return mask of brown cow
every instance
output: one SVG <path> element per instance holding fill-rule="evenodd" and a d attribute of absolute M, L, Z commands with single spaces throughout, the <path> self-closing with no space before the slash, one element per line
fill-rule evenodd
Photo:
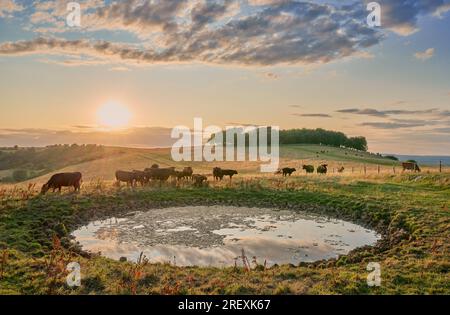
<path fill-rule="evenodd" d="M 213 176 L 215 180 L 222 180 L 224 176 L 222 173 L 222 169 L 218 167 L 215 167 L 213 170 Z"/>
<path fill-rule="evenodd" d="M 402 162 L 403 171 L 407 170 L 411 170 L 415 172 L 421 172 L 421 170 L 417 163 L 413 162 Z"/>
<path fill-rule="evenodd" d="M 287 175 L 291 176 L 296 170 L 295 168 L 291 168 L 285 167 L 287 168 L 284 168 L 281 170 L 284 177 L 288 176 Z"/>
<path fill-rule="evenodd" d="M 170 177 L 175 175 L 176 174 L 175 167 L 171 167 L 169 168 L 156 168 L 146 169 L 145 171 L 147 178 L 154 180 L 167 181 Z"/>
<path fill-rule="evenodd" d="M 116 179 L 119 183 L 122 182 L 126 182 L 128 186 L 129 185 L 134 186 L 136 176 L 134 172 L 123 171 L 119 170 L 115 172 Z"/>
<path fill-rule="evenodd" d="M 317 167 L 317 173 L 320 174 L 326 174 L 328 170 L 327 168 L 328 166 L 327 164 L 323 164 Z"/>
<path fill-rule="evenodd" d="M 136 184 L 138 182 L 142 185 L 140 186 L 144 186 L 147 181 L 146 173 L 144 171 L 134 170 L 133 171 L 134 175 L 134 180 Z"/>
<path fill-rule="evenodd" d="M 204 184 L 202 183 L 207 181 L 207 177 L 203 175 L 195 174 L 193 174 L 192 177 L 195 186 L 200 187 Z"/>
<path fill-rule="evenodd" d="M 82 175 L 80 172 L 74 172 L 72 173 L 59 173 L 52 176 L 47 183 L 42 186 L 41 193 L 44 194 L 50 189 L 53 189 L 53 193 L 57 188 L 61 192 L 61 187 L 74 187 L 75 191 L 80 191 Z"/>

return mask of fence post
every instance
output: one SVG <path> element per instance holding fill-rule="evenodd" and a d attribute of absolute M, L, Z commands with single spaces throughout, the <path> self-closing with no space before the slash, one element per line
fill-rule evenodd
<path fill-rule="evenodd" d="M 366 176 L 367 171 L 365 163 L 364 166 L 364 173 Z"/>
<path fill-rule="evenodd" d="M 442 160 L 440 160 L 439 167 L 439 172 L 442 173 Z"/>
<path fill-rule="evenodd" d="M 380 165 L 378 165 L 377 168 L 378 174 L 380 174 Z"/>
<path fill-rule="evenodd" d="M 394 165 L 393 168 L 393 173 L 396 174 L 396 169 Z"/>

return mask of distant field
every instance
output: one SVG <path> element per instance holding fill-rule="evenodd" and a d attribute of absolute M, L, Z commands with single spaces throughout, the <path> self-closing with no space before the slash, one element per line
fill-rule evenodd
<path fill-rule="evenodd" d="M 260 162 L 174 162 L 171 157 L 170 148 L 152 149 L 105 147 L 100 158 L 80 163 L 70 164 L 28 181 L 35 182 L 43 182 L 51 173 L 60 172 L 81 171 L 85 181 L 96 180 L 112 180 L 116 170 L 124 170 L 143 169 L 149 167 L 155 162 L 162 167 L 174 166 L 180 168 L 191 165 L 196 173 L 210 174 L 214 166 L 237 169 L 241 175 L 260 175 Z M 362 173 L 365 165 L 367 173 L 377 171 L 377 165 L 380 165 L 381 170 L 392 172 L 392 166 L 399 164 L 397 162 L 369 153 L 318 145 L 285 145 L 280 148 L 280 167 L 294 167 L 298 169 L 297 175 L 301 174 L 300 170 L 302 164 L 310 164 L 316 167 L 320 164 L 328 163 L 330 173 L 343 165 L 346 169 L 345 173 L 351 173 L 353 168 L 354 174 Z"/>
<path fill-rule="evenodd" d="M 115 170 L 141 170 L 156 163 L 163 167 L 173 166 L 180 168 L 191 165 L 196 173 L 208 175 L 212 173 L 212 168 L 216 166 L 239 170 L 239 177 L 246 176 L 273 176 L 273 174 L 265 174 L 260 172 L 260 162 L 174 162 L 171 157 L 170 148 L 148 149 L 112 147 L 102 147 L 100 152 L 93 154 L 87 159 L 85 155 L 78 151 L 66 158 L 67 154 L 59 161 L 56 156 L 51 156 L 51 164 L 48 171 L 41 172 L 42 176 L 31 178 L 23 183 L 40 183 L 46 181 L 50 175 L 59 172 L 67 172 L 78 171 L 82 172 L 84 181 L 103 180 L 114 180 Z M 302 176 L 306 175 L 300 167 L 304 164 L 310 164 L 316 167 L 324 163 L 329 165 L 329 175 L 350 176 L 356 176 L 374 174 L 397 174 L 401 172 L 400 162 L 394 161 L 372 153 L 318 145 L 282 145 L 280 149 L 280 167 L 295 167 L 298 171 L 292 176 Z M 0 178 L 11 176 L 12 170 L 2 170 L 0 174 Z M 438 172 L 437 167 L 422 167 L 424 172 Z M 39 165 L 44 164 L 48 154 L 40 158 Z M 337 169 L 341 167 L 346 168 L 342 174 L 338 174 Z"/>

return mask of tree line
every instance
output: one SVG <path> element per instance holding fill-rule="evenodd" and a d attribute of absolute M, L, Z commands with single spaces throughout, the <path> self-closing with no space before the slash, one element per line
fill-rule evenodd
<path fill-rule="evenodd" d="M 279 141 L 280 145 L 297 144 L 315 144 L 326 145 L 336 147 L 344 147 L 362 151 L 368 151 L 368 144 L 366 138 L 361 136 L 353 137 L 349 137 L 341 132 L 325 130 L 320 128 L 314 129 L 308 129 L 304 128 L 302 129 L 298 129 L 280 130 L 279 135 Z M 232 143 L 237 144 L 237 140 L 238 134 L 245 134 L 245 145 L 248 146 L 250 137 L 249 132 L 245 132 L 243 128 L 236 128 L 233 130 L 234 134 L 234 140 L 228 140 L 226 136 L 226 131 L 222 131 L 223 143 Z M 270 135 L 271 131 L 269 126 L 267 130 L 267 144 L 270 145 Z M 216 135 L 212 135 L 211 140 L 217 138 Z M 258 138 L 258 144 L 259 142 L 259 136 Z"/>

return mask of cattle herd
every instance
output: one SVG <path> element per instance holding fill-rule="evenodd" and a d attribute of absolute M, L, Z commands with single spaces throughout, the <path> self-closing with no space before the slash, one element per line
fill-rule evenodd
<path fill-rule="evenodd" d="M 281 174 L 285 177 L 287 176 L 291 176 L 295 171 L 296 173 L 296 168 L 291 168 L 287 167 L 285 168 L 280 169 L 274 174 Z M 328 165 L 326 164 L 322 164 L 317 167 L 317 173 L 320 174 L 326 174 L 328 171 Z M 306 171 L 306 173 L 314 173 L 315 169 L 313 165 L 304 165 L 303 164 L 302 169 Z M 342 167 L 337 170 L 341 173 L 344 171 L 344 167 Z"/>
<path fill-rule="evenodd" d="M 139 184 L 143 187 L 153 181 L 163 182 L 173 178 L 177 181 L 187 180 L 193 182 L 195 186 L 200 187 L 208 180 L 207 176 L 199 174 L 194 174 L 192 167 L 186 167 L 179 172 L 175 167 L 161 168 L 158 164 L 154 164 L 149 168 L 142 170 L 125 171 L 121 170 L 116 171 L 115 175 L 118 185 L 122 182 L 133 187 Z M 81 172 L 75 172 L 71 173 L 61 173 L 53 175 L 46 184 L 42 185 L 41 193 L 44 194 L 51 189 L 55 192 L 57 189 L 60 193 L 62 187 L 73 187 L 75 191 L 79 191 L 81 186 L 82 176 Z M 236 170 L 214 167 L 212 174 L 214 180 L 223 180 L 224 177 L 229 177 L 231 182 L 233 176 L 239 174 Z M 419 172 L 421 171 L 418 165 L 412 162 L 402 162 L 403 171 L 408 170 Z M 275 174 L 281 174 L 285 177 L 290 176 L 296 171 L 296 168 L 286 167 L 278 170 Z M 328 174 L 328 164 L 320 164 L 315 171 L 319 174 Z M 313 165 L 302 165 L 302 169 L 307 173 L 314 173 L 315 169 Z M 344 167 L 341 167 L 336 170 L 340 173 L 344 172 Z"/>
<path fill-rule="evenodd" d="M 199 174 L 194 174 L 192 167 L 186 167 L 179 172 L 175 167 L 161 168 L 155 163 L 151 168 L 147 168 L 142 171 L 138 170 L 128 171 L 116 171 L 115 176 L 118 183 L 124 182 L 131 186 L 135 186 L 138 184 L 144 186 L 152 181 L 156 181 L 163 182 L 169 180 L 169 178 L 173 178 L 178 181 L 186 180 L 191 181 L 197 186 L 202 186 L 207 180 L 207 176 Z M 229 170 L 216 167 L 213 170 L 213 176 L 215 180 L 222 180 L 225 176 L 229 176 L 230 181 L 234 175 L 239 173 L 235 170 Z"/>

